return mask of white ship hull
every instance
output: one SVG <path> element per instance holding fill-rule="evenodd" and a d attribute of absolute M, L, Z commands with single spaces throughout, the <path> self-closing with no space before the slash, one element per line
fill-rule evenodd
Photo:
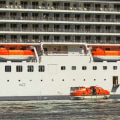
<path fill-rule="evenodd" d="M 100 63 L 90 62 L 90 57 L 88 56 L 41 56 L 41 63 L 18 62 L 16 63 L 10 62 L 4 63 L 0 63 L 1 78 L 0 79 L 0 100 L 20 100 L 49 99 L 70 99 L 69 95 L 70 93 L 70 87 L 83 86 L 99 86 L 105 89 L 110 91 L 110 93 L 113 97 L 111 98 L 116 98 L 120 97 L 120 87 L 118 86 L 117 88 L 113 86 L 113 77 L 117 75 L 119 79 L 120 78 L 120 74 L 119 73 L 120 69 L 119 67 L 117 71 L 113 70 L 113 66 L 120 66 L 120 62 L 102 62 Z M 19 65 L 24 66 L 23 71 L 24 72 L 16 72 L 16 65 Z M 11 65 L 12 72 L 5 72 L 4 69 L 5 65 Z M 38 66 L 41 65 L 45 65 L 45 72 L 38 72 Z M 29 65 L 33 65 L 34 67 L 34 72 L 27 72 L 27 66 Z M 102 66 L 108 66 L 108 70 L 103 70 Z M 96 71 L 91 68 L 96 65 L 98 69 Z M 66 70 L 61 70 L 61 66 L 66 66 Z M 76 66 L 76 70 L 71 70 L 71 66 Z M 87 70 L 82 70 L 82 66 L 87 66 Z"/>

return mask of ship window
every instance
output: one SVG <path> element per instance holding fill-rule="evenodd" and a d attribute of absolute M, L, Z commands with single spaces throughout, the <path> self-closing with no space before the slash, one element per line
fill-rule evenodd
<path fill-rule="evenodd" d="M 113 70 L 117 70 L 117 66 L 113 66 Z"/>
<path fill-rule="evenodd" d="M 34 71 L 34 67 L 32 66 L 27 66 L 28 73 L 29 72 L 33 72 Z"/>
<path fill-rule="evenodd" d="M 65 66 L 61 66 L 61 70 L 65 70 L 67 68 Z"/>
<path fill-rule="evenodd" d="M 40 72 L 44 72 L 45 70 L 45 66 L 42 65 L 38 67 L 39 71 Z"/>
<path fill-rule="evenodd" d="M 93 66 L 93 70 L 97 70 L 97 66 Z"/>
<path fill-rule="evenodd" d="M 16 72 L 22 72 L 22 66 L 16 66 Z"/>
<path fill-rule="evenodd" d="M 110 49 L 111 48 L 106 48 L 104 49 L 109 51 Z"/>
<path fill-rule="evenodd" d="M 103 70 L 107 70 L 107 66 L 103 66 Z"/>
<path fill-rule="evenodd" d="M 86 66 L 82 66 L 82 70 L 86 70 L 88 68 Z"/>
<path fill-rule="evenodd" d="M 11 72 L 11 66 L 5 66 L 5 72 Z"/>
<path fill-rule="evenodd" d="M 76 66 L 72 66 L 72 70 L 76 70 Z"/>

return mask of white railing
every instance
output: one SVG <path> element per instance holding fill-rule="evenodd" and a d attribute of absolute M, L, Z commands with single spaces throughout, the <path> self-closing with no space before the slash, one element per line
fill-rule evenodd
<path fill-rule="evenodd" d="M 47 51 L 46 53 L 46 51 L 42 54 L 48 56 L 50 55 L 57 56 L 65 55 L 66 56 L 72 55 L 70 56 L 83 56 L 88 54 L 81 53 L 78 51 L 79 52 L 75 52 L 61 51 Z"/>

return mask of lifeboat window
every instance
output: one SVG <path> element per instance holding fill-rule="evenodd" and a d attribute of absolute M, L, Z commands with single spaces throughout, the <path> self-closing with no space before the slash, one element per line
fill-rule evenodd
<path fill-rule="evenodd" d="M 85 95 L 85 93 L 82 94 Z"/>
<path fill-rule="evenodd" d="M 104 49 L 109 51 L 110 49 L 111 48 L 106 48 Z"/>
<path fill-rule="evenodd" d="M 107 66 L 103 66 L 103 70 L 107 70 Z"/>
<path fill-rule="evenodd" d="M 20 50 L 26 50 L 26 47 L 22 46 L 21 45 Z"/>
<path fill-rule="evenodd" d="M 86 70 L 88 68 L 86 66 L 82 66 L 82 70 Z"/>
<path fill-rule="evenodd" d="M 76 70 L 76 66 L 72 66 L 72 70 Z"/>
<path fill-rule="evenodd" d="M 44 72 L 45 70 L 45 66 L 41 65 L 42 66 L 38 66 L 39 72 Z"/>
<path fill-rule="evenodd" d="M 117 70 L 117 66 L 113 66 L 113 70 Z"/>
<path fill-rule="evenodd" d="M 93 66 L 93 70 L 97 70 L 97 66 Z"/>
<path fill-rule="evenodd" d="M 16 50 L 15 49 L 14 47 L 12 47 L 8 49 L 12 50 Z"/>
<path fill-rule="evenodd" d="M 34 67 L 32 66 L 27 66 L 28 73 L 29 72 L 33 72 L 34 71 Z"/>
<path fill-rule="evenodd" d="M 16 66 L 16 72 L 22 72 L 22 66 Z"/>
<path fill-rule="evenodd" d="M 11 66 L 5 66 L 5 72 L 11 72 Z"/>
<path fill-rule="evenodd" d="M 67 68 L 65 66 L 61 66 L 61 70 L 65 70 Z"/>

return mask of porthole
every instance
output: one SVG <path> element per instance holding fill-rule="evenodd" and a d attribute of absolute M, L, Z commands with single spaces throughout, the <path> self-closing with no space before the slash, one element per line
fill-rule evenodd
<path fill-rule="evenodd" d="M 96 81 L 96 79 L 93 80 Z"/>
<path fill-rule="evenodd" d="M 41 83 L 43 81 L 41 78 Z"/>
<path fill-rule="evenodd" d="M 72 80 L 75 81 L 75 79 Z"/>
<path fill-rule="evenodd" d="M 51 80 L 54 81 L 54 79 Z"/>
<path fill-rule="evenodd" d="M 82 94 L 85 95 L 85 93 Z"/>
<path fill-rule="evenodd" d="M 61 80 L 64 81 L 64 79 Z"/>
<path fill-rule="evenodd" d="M 9 80 L 6 81 L 9 82 Z"/>
<path fill-rule="evenodd" d="M 85 79 L 82 80 L 85 81 Z"/>
<path fill-rule="evenodd" d="M 103 80 L 106 81 L 106 79 Z"/>
<path fill-rule="evenodd" d="M 17 80 L 20 82 L 22 80 Z"/>
<path fill-rule="evenodd" d="M 32 81 L 30 78 L 30 83 Z"/>

